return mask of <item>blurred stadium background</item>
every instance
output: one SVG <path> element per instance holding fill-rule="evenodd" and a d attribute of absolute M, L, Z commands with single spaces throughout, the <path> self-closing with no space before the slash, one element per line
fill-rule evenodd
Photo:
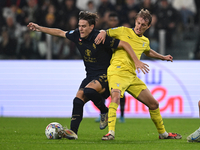
<path fill-rule="evenodd" d="M 67 31 L 77 28 L 78 14 L 81 9 L 99 13 L 99 18 L 96 29 L 108 29 L 108 17 L 110 13 L 115 12 L 119 17 L 119 26 L 134 27 L 134 17 L 141 8 L 146 8 L 152 13 L 153 19 L 152 26 L 145 34 L 150 40 L 151 44 L 151 48 L 162 54 L 171 54 L 174 58 L 174 62 L 152 61 L 142 55 L 142 60 L 150 65 L 151 72 L 147 75 L 137 74 L 147 85 L 155 97 L 159 100 L 163 117 L 199 117 L 198 106 L 200 83 L 199 74 L 200 76 L 200 31 L 200 1 L 198 0 L 55 0 L 0 0 L 0 109 L 1 117 L 71 117 L 72 102 L 81 81 L 85 77 L 85 73 L 81 58 L 77 49 L 73 43 L 69 40 L 51 36 L 41 33 L 28 31 L 26 25 L 31 21 L 43 26 L 57 28 Z M 126 93 L 125 117 L 149 117 L 146 107 L 136 101 Z M 99 113 L 91 102 L 85 105 L 84 117 L 97 117 Z M 109 99 L 105 102 L 109 106 Z"/>

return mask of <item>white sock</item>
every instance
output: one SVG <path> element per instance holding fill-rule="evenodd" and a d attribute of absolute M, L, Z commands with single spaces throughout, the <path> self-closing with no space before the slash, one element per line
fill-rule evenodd
<path fill-rule="evenodd" d="M 166 138 L 168 137 L 168 133 L 166 131 L 163 133 L 158 135 L 161 137 Z"/>
<path fill-rule="evenodd" d="M 110 130 L 109 133 L 114 136 L 115 136 L 115 132 L 112 130 Z"/>

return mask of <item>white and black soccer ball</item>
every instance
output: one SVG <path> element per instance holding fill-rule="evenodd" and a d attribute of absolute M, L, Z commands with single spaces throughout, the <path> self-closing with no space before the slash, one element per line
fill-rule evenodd
<path fill-rule="evenodd" d="M 46 128 L 45 129 L 45 134 L 48 139 L 61 139 L 62 137 L 62 135 L 58 133 L 62 133 L 60 132 L 63 131 L 63 128 L 61 124 L 57 122 L 53 122 L 49 124 L 48 124 Z"/>

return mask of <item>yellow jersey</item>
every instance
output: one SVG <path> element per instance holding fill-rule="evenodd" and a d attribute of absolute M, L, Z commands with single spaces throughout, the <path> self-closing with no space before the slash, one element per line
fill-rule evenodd
<path fill-rule="evenodd" d="M 138 37 L 140 36 L 136 35 L 133 29 L 134 28 L 129 28 L 122 26 L 121 27 L 113 28 L 107 30 L 107 34 L 110 36 L 125 42 L 129 43 L 134 51 L 138 59 L 140 60 L 142 53 L 150 50 L 149 41 L 150 40 L 146 37 L 144 36 Z M 129 71 L 135 74 L 136 74 L 135 71 L 136 70 L 135 65 L 132 59 L 128 53 L 123 49 L 122 48 L 118 48 L 113 51 L 112 57 L 110 62 L 111 66 L 116 66 L 122 68 L 123 68 L 124 71 Z"/>

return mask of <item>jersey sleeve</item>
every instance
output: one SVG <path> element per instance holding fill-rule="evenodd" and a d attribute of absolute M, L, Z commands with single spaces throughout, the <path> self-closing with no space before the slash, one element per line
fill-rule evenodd
<path fill-rule="evenodd" d="M 75 39 L 77 31 L 76 30 L 73 30 L 66 32 L 65 36 L 67 36 L 65 37 L 72 41 L 75 41 Z"/>
<path fill-rule="evenodd" d="M 111 36 L 106 35 L 106 40 L 105 38 L 104 46 L 109 47 L 107 48 L 112 48 L 116 49 L 118 47 L 120 40 L 110 37 Z"/>
<path fill-rule="evenodd" d="M 123 25 L 122 27 L 111 28 L 106 31 L 108 36 L 113 37 L 118 39 L 118 36 L 122 34 L 124 29 Z"/>
<path fill-rule="evenodd" d="M 148 43 L 146 48 L 144 52 L 150 51 L 151 47 L 150 49 L 150 43 L 148 39 Z"/>

